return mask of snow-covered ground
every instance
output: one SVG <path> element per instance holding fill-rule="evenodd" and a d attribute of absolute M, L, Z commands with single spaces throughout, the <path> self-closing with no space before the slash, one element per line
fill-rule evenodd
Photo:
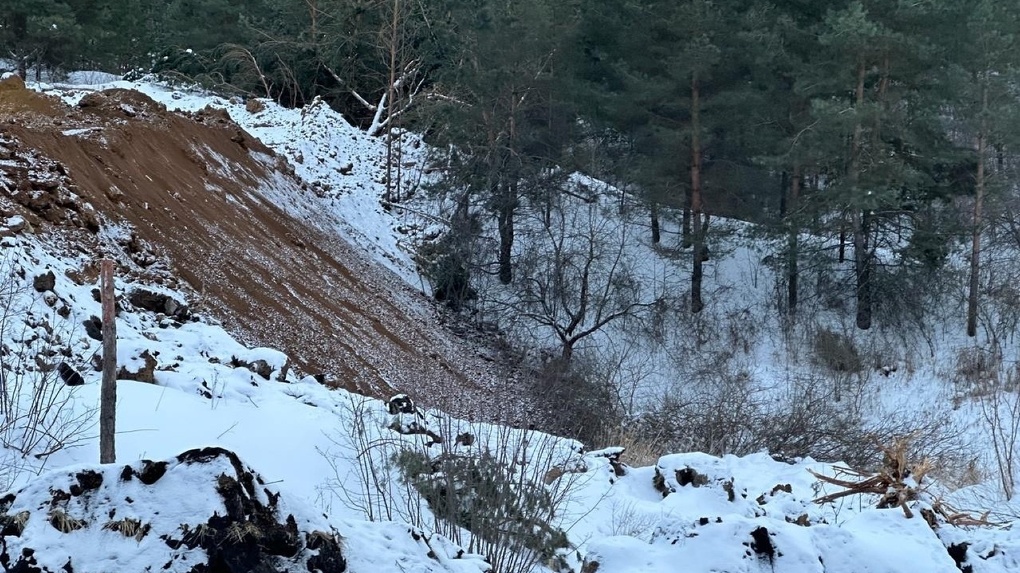
<path fill-rule="evenodd" d="M 439 525 L 393 456 L 405 451 L 431 459 L 496 457 L 518 484 L 534 483 L 556 503 L 546 522 L 566 533 L 567 545 L 556 550 L 560 562 L 576 570 L 595 561 L 600 572 L 689 570 L 699 572 L 952 572 L 968 566 L 976 573 L 1020 569 L 1020 536 L 1006 523 L 996 527 L 956 527 L 943 522 L 933 529 L 919 514 L 952 494 L 937 484 L 913 484 L 920 493 L 909 519 L 900 508 L 876 509 L 878 495 L 852 495 L 821 505 L 811 501 L 838 490 L 810 474 L 837 475 L 835 466 L 804 460 L 777 462 L 765 454 L 719 458 L 697 453 L 666 455 L 648 467 L 613 468 L 610 451 L 584 453 L 581 444 L 532 431 L 469 423 L 435 412 L 392 413 L 388 404 L 324 387 L 294 371 L 283 372 L 287 357 L 272 349 L 247 349 L 211 321 L 178 322 L 126 305 L 118 321 L 119 363 L 132 373 L 145 368 L 144 352 L 157 353 L 169 369 L 152 372 L 155 383 L 121 380 L 118 385 L 118 462 L 171 459 L 187 449 L 216 446 L 231 450 L 295 505 L 312 504 L 328 518 L 300 509 L 310 529 L 334 529 L 342 536 L 351 571 L 480 570 L 470 534 L 457 526 Z M 266 102 L 253 114 L 243 104 L 184 89 L 148 83 L 115 82 L 93 86 L 40 86 L 72 102 L 92 89 L 135 88 L 173 109 L 196 111 L 209 105 L 226 109 L 237 123 L 289 160 L 300 176 L 321 193 L 317 204 L 296 204 L 288 197 L 275 197 L 282 207 L 315 216 L 414 285 L 422 284 L 412 261 L 406 227 L 426 225 L 409 212 L 380 206 L 382 144 L 351 126 L 324 105 L 288 111 Z M 86 262 L 85 254 L 66 255 L 43 237 L 16 232 L 2 241 L 0 265 L 12 293 L 2 339 L 28 360 L 49 348 L 68 346 L 79 363 L 87 363 L 100 344 L 75 327 L 100 311 L 91 291 L 97 285 L 70 279 Z M 66 421 L 85 421 L 85 431 L 57 453 L 39 460 L 8 452 L 0 475 L 18 495 L 12 507 L 0 506 L 6 516 L 40 504 L 54 486 L 98 460 L 97 430 L 98 372 L 83 372 L 86 384 L 70 389 L 49 375 L 56 395 L 67 398 Z M 772 297 L 773 272 L 763 260 L 769 252 L 733 226 L 733 240 L 708 263 L 710 301 L 709 316 L 730 321 Z M 113 562 L 131 568 L 142 563 L 99 554 L 93 548 L 118 533 L 91 526 L 56 537 L 56 528 L 32 517 L 20 543 L 62 547 L 81 558 L 74 571 L 105 571 Z M 883 411 L 945 407 L 948 392 L 926 392 L 941 365 L 931 363 L 896 370 L 869 397 Z M 148 504 L 171 507 L 153 528 L 205 520 L 220 504 L 200 486 L 216 468 L 196 472 Z M 682 289 L 686 277 L 668 249 L 657 250 L 641 241 L 624 253 L 638 279 L 654 284 L 654 295 Z M 772 386 L 789 365 L 775 360 L 779 342 L 751 335 L 754 345 L 745 360 L 752 374 Z M 432 537 L 432 556 L 402 523 L 443 534 L 469 549 L 465 560 L 441 537 Z M 621 327 L 592 337 L 593 348 L 608 349 L 633 336 Z M 665 367 L 642 379 L 640 393 L 653 396 L 673 371 Z M 633 353 L 634 364 L 655 363 L 670 348 Z M 60 507 L 73 518 L 85 520 L 92 511 L 73 500 Z M 41 293 L 32 288 L 33 278 L 52 270 L 54 287 Z M 750 334 L 768 331 L 765 318 L 750 314 L 744 324 Z M 980 436 L 975 409 L 965 405 L 957 413 Z M 202 506 L 197 518 L 174 500 L 188 497 Z M 550 332 L 523 328 L 538 340 L 551 341 Z M 107 485 L 119 469 L 99 468 Z M 152 285 L 117 284 L 121 293 Z M 116 501 L 117 516 L 131 515 L 129 507 Z M 162 553 L 148 562 L 158 569 L 166 560 Z M 952 545 L 962 563 L 958 567 L 947 548 Z M 894 360 L 906 361 L 905 350 L 891 353 Z M 37 373 L 25 372 L 24 381 L 38 380 Z M 130 551 L 149 554 L 141 544 Z M 113 495 L 140 496 L 125 490 Z M 183 301 L 185 295 L 163 289 Z"/>

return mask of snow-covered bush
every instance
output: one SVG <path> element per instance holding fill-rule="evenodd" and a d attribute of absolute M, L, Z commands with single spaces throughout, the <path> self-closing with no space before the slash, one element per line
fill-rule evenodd
<path fill-rule="evenodd" d="M 420 451 L 408 448 L 400 452 L 394 463 L 427 503 L 443 533 L 457 541 L 460 528 L 470 532 L 469 551 L 486 555 L 499 571 L 518 572 L 531 571 L 536 563 L 555 563 L 559 551 L 569 547 L 566 533 L 550 524 L 557 510 L 557 500 L 549 489 L 542 483 L 524 479 L 513 471 L 511 461 L 505 457 L 505 449 L 466 454 L 449 453 L 433 458 Z"/>

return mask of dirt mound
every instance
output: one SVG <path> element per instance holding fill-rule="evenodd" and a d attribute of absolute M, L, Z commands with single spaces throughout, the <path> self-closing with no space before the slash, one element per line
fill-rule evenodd
<path fill-rule="evenodd" d="M 186 301 L 198 314 L 212 314 L 246 344 L 281 348 L 304 372 L 321 373 L 326 381 L 383 398 L 402 390 L 424 404 L 485 417 L 507 418 L 507 374 L 439 326 L 435 312 L 393 275 L 368 260 L 331 231 L 320 229 L 312 214 L 295 215 L 266 197 L 305 193 L 289 166 L 219 111 L 207 109 L 188 116 L 172 112 L 141 93 L 114 89 L 85 96 L 76 108 L 16 85 L 0 90 L 0 110 L 18 110 L 0 125 L 0 185 L 0 204 L 12 200 L 33 225 L 68 235 L 68 248 L 99 255 L 115 247 L 135 265 L 123 264 L 118 272 L 172 285 L 179 276 L 194 290 L 196 300 Z M 101 223 L 117 231 L 97 233 Z M 104 239 L 116 234 L 113 247 Z"/>
<path fill-rule="evenodd" d="M 22 79 L 17 76 L 12 76 L 0 82 L 0 117 L 9 123 L 19 122 L 30 123 L 34 125 L 33 121 L 52 122 L 52 118 L 58 118 L 62 115 L 64 106 L 57 98 L 46 96 L 27 89 Z"/>

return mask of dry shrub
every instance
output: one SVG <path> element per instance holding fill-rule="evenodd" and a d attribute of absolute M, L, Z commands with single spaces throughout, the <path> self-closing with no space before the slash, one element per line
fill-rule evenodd
<path fill-rule="evenodd" d="M 565 532 L 555 524 L 578 483 L 585 478 L 586 467 L 576 453 L 576 447 L 555 436 L 505 427 L 506 426 L 472 426 L 470 446 L 456 440 L 445 439 L 437 449 L 406 444 L 389 461 L 407 487 L 408 505 L 407 522 L 427 532 L 441 534 L 470 552 L 485 555 L 496 571 L 511 573 L 526 573 L 543 564 L 555 571 L 564 571 L 570 544 Z M 460 424 L 448 419 L 438 423 L 438 432 L 447 436 L 455 434 Z"/>
<path fill-rule="evenodd" d="M 743 369 L 726 362 L 719 365 L 713 376 L 702 379 L 700 384 L 676 387 L 666 393 L 642 415 L 635 430 L 642 439 L 652 440 L 665 451 L 700 451 L 714 455 L 742 455 L 765 450 L 782 459 L 809 457 L 822 461 L 847 463 L 859 468 L 874 468 L 881 464 L 880 454 L 871 446 L 876 440 L 886 442 L 896 436 L 913 435 L 911 455 L 930 458 L 955 476 L 963 474 L 968 464 L 973 461 L 972 448 L 953 425 L 949 413 L 875 418 L 865 401 L 867 387 L 861 384 L 837 403 L 834 385 L 824 378 L 807 376 L 786 381 L 783 388 L 764 388 Z"/>
<path fill-rule="evenodd" d="M 552 434 L 577 439 L 588 444 L 601 442 L 605 436 L 622 423 L 623 415 L 617 390 L 607 377 L 579 358 L 569 361 L 558 359 L 549 360 L 534 372 L 532 391 L 547 408 L 537 417 L 542 420 L 541 429 Z"/>
<path fill-rule="evenodd" d="M 479 455 L 459 455 L 451 454 L 430 458 L 422 452 L 408 448 L 401 451 L 393 462 L 427 503 L 432 513 L 446 524 L 445 535 L 455 539 L 459 536 L 454 527 L 460 527 L 472 533 L 470 539 L 460 538 L 460 542 L 468 541 L 468 551 L 484 554 L 505 571 L 529 571 L 539 562 L 546 563 L 554 561 L 560 551 L 569 547 L 566 533 L 550 524 L 562 502 L 541 483 L 523 479 L 508 469 L 508 460 L 503 452 L 483 452 Z"/>
<path fill-rule="evenodd" d="M 1008 502 L 1013 499 L 1017 490 L 1017 471 L 1020 467 L 1020 391 L 1017 386 L 1017 373 L 1013 371 L 1006 374 L 1003 382 L 993 382 L 988 385 L 979 397 L 979 405 L 984 427 L 992 447 L 994 468 L 1003 494 Z"/>
<path fill-rule="evenodd" d="M 669 453 L 663 446 L 662 441 L 653 436 L 647 436 L 643 434 L 630 423 L 607 429 L 602 437 L 593 443 L 598 445 L 597 449 L 608 447 L 622 447 L 625 451 L 620 457 L 620 461 L 631 467 L 645 467 L 655 465 L 662 456 Z"/>
<path fill-rule="evenodd" d="M 983 388 L 998 381 L 1002 365 L 1002 354 L 997 348 L 989 349 L 974 347 L 961 348 L 957 353 L 954 367 L 951 373 L 951 380 L 966 393 L 981 392 Z"/>
<path fill-rule="evenodd" d="M 58 365 L 72 356 L 71 345 L 73 333 L 49 316 L 39 294 L 31 288 L 31 279 L 22 277 L 23 272 L 11 257 L 0 254 L 0 490 L 8 488 L 22 472 L 45 462 L 46 458 L 60 450 L 75 447 L 85 440 L 93 427 L 95 408 L 78 402 L 77 389 L 66 385 L 58 373 Z"/>
<path fill-rule="evenodd" d="M 860 373 L 863 369 L 863 362 L 857 348 L 852 339 L 845 335 L 822 327 L 815 335 L 813 343 L 814 355 L 819 364 L 834 372 Z"/>

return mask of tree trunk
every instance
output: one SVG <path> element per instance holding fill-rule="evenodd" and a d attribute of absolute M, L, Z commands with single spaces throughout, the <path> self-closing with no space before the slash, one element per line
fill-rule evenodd
<path fill-rule="evenodd" d="M 682 214 L 681 239 L 681 248 L 685 249 L 691 246 L 691 194 L 689 189 L 684 191 L 684 206 Z"/>
<path fill-rule="evenodd" d="M 857 298 L 856 324 L 859 329 L 866 330 L 871 327 L 873 297 L 871 280 L 872 276 L 872 263 L 868 238 L 869 232 L 868 213 L 855 209 L 853 215 L 853 240 L 855 273 L 857 284 L 856 292 Z"/>
<path fill-rule="evenodd" d="M 393 0 L 392 15 L 389 42 L 389 73 L 386 102 L 386 174 L 385 201 L 394 201 L 393 192 L 395 186 L 394 173 L 393 127 L 392 122 L 396 95 L 395 91 L 398 44 L 398 36 L 397 32 L 399 21 L 398 0 Z M 399 202 L 399 190 L 395 199 Z"/>
<path fill-rule="evenodd" d="M 515 208 L 515 198 L 511 196 L 515 188 L 515 184 L 500 184 L 503 193 L 497 210 L 498 228 L 500 241 L 498 259 L 499 279 L 502 284 L 511 284 L 513 275 L 511 260 L 512 248 L 514 238 L 514 224 L 513 219 Z"/>
<path fill-rule="evenodd" d="M 569 364 L 572 359 L 574 348 L 575 341 L 571 339 L 567 339 L 562 342 L 561 357 L 565 364 Z"/>
<path fill-rule="evenodd" d="M 854 204 L 851 215 L 851 228 L 854 253 L 854 266 L 856 282 L 856 297 L 857 301 L 856 324 L 859 329 L 866 330 L 872 326 L 872 286 L 871 282 L 872 258 L 868 241 L 868 223 L 866 211 Z M 855 122 L 852 141 L 850 169 L 851 192 L 856 197 L 860 192 L 859 185 L 860 179 L 863 131 L 861 116 L 864 102 L 864 89 L 866 69 L 863 61 L 858 65 L 857 82 L 855 93 L 855 111 L 857 115 Z"/>
<path fill-rule="evenodd" d="M 784 170 L 781 174 L 779 201 L 779 216 L 781 220 L 785 219 L 787 215 L 787 188 L 789 175 L 787 171 Z"/>
<path fill-rule="evenodd" d="M 841 222 L 840 225 L 839 239 L 838 254 L 838 262 L 841 263 L 845 262 L 846 258 L 845 247 L 847 241 L 847 237 L 845 224 Z"/>
<path fill-rule="evenodd" d="M 660 243 L 661 237 L 660 226 L 659 211 L 657 202 L 653 201 L 652 200 L 650 208 L 651 235 L 652 243 L 656 245 Z"/>
<path fill-rule="evenodd" d="M 985 184 L 986 119 L 988 95 L 986 86 L 982 92 L 982 112 L 981 125 L 977 139 L 977 165 L 975 187 L 975 198 L 972 225 L 972 250 L 970 264 L 967 325 L 967 336 L 972 337 L 976 336 L 977 328 L 977 321 L 981 243 L 982 214 Z"/>
<path fill-rule="evenodd" d="M 690 190 L 691 206 L 691 218 L 693 254 L 693 263 L 691 279 L 691 313 L 698 313 L 705 307 L 702 298 L 702 286 L 705 236 L 702 221 L 703 202 L 701 184 L 701 170 L 702 164 L 700 138 L 700 92 L 697 74 L 693 73 L 691 83 L 691 186 Z"/>
<path fill-rule="evenodd" d="M 100 464 L 115 463 L 116 391 L 116 377 L 117 365 L 115 295 L 113 282 L 114 270 L 114 261 L 105 258 L 101 263 L 101 281 L 103 368 L 100 401 Z"/>
<path fill-rule="evenodd" d="M 796 213 L 801 184 L 801 169 L 799 165 L 794 165 L 789 190 L 786 202 L 787 212 L 786 216 L 788 229 L 787 272 L 787 312 L 791 315 L 795 315 L 798 302 L 798 270 L 799 230 L 797 224 L 793 219 Z"/>

